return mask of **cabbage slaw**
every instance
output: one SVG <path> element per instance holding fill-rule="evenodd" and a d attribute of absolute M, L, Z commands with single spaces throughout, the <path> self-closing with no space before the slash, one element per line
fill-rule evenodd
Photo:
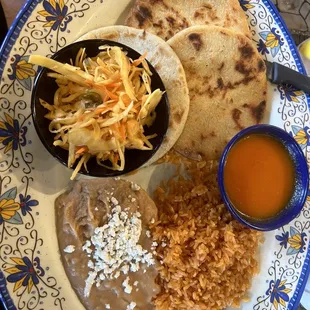
<path fill-rule="evenodd" d="M 48 75 L 56 80 L 58 87 L 54 95 L 54 103 L 50 104 L 40 98 L 40 103 L 49 112 L 44 116 L 50 120 L 49 131 L 55 135 L 53 144 L 62 148 L 68 150 L 68 168 L 77 163 L 71 177 L 72 181 L 83 166 L 87 170 L 87 162 L 92 157 L 96 157 L 97 164 L 113 170 L 123 171 L 125 166 L 125 149 L 153 150 L 153 146 L 150 141 L 156 134 L 145 136 L 143 126 L 151 126 L 156 116 L 155 110 L 162 97 L 163 93 L 159 88 L 151 92 L 151 72 L 146 61 L 146 53 L 134 60 L 130 59 L 120 47 L 108 45 L 99 47 L 100 51 L 96 57 L 86 57 L 85 48 L 80 49 L 76 56 L 74 64 L 64 64 L 40 55 L 33 55 L 29 56 L 29 62 L 53 70 Z M 111 166 L 103 162 L 110 161 Z"/>

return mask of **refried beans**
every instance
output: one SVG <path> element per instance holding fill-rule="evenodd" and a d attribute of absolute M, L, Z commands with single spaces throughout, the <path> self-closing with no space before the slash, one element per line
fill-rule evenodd
<path fill-rule="evenodd" d="M 157 209 L 155 204 L 145 191 L 130 182 L 117 179 L 97 179 L 95 180 L 81 180 L 74 183 L 70 190 L 58 197 L 55 203 L 56 213 L 56 226 L 60 253 L 65 270 L 73 288 L 83 304 L 88 310 L 111 309 L 123 310 L 130 309 L 155 309 L 151 299 L 159 293 L 159 286 L 154 282 L 157 276 L 156 263 L 149 266 L 145 263 L 139 263 L 139 269 L 135 272 L 129 270 L 127 275 L 120 271 L 118 278 L 106 279 L 92 285 L 88 297 L 85 294 L 86 281 L 91 271 L 89 264 L 93 254 L 85 251 L 85 243 L 92 238 L 99 227 L 105 227 L 111 218 L 115 205 L 119 206 L 121 210 L 127 213 L 129 218 L 135 214 L 139 214 L 142 224 L 140 237 L 138 241 L 144 252 L 152 253 L 152 241 L 149 234 L 148 225 L 157 219 Z M 124 287 L 124 283 L 130 285 L 130 292 Z"/>

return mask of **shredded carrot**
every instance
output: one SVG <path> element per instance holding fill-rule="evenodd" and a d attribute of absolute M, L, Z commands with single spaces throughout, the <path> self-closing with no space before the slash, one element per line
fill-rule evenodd
<path fill-rule="evenodd" d="M 118 87 L 122 85 L 122 83 L 120 82 L 116 82 L 114 83 L 103 85 L 106 87 L 117 87 L 118 85 Z"/>
<path fill-rule="evenodd" d="M 146 58 L 147 54 L 147 52 L 143 52 L 145 53 L 142 55 L 137 59 L 132 62 L 133 67 L 134 66 L 137 66 L 141 64 L 144 59 Z"/>
<path fill-rule="evenodd" d="M 114 94 L 108 90 L 106 89 L 107 94 L 109 97 L 109 98 L 117 100 L 119 99 L 119 96 L 118 96 Z"/>
<path fill-rule="evenodd" d="M 126 125 L 122 122 L 121 122 L 119 130 L 120 134 L 120 135 L 124 142 L 126 139 Z"/>
<path fill-rule="evenodd" d="M 109 108 L 105 107 L 104 108 L 96 109 L 95 112 L 96 115 L 100 114 L 107 111 Z"/>
<path fill-rule="evenodd" d="M 94 85 L 94 83 L 93 82 L 89 80 L 85 80 L 85 84 L 87 84 L 91 89 Z"/>
<path fill-rule="evenodd" d="M 80 146 L 82 147 L 78 147 L 78 149 L 75 153 L 75 155 L 78 155 L 84 153 L 88 151 L 88 147 L 86 146 Z"/>
<path fill-rule="evenodd" d="M 141 108 L 141 104 L 139 103 L 138 103 L 134 105 L 133 108 L 134 109 L 137 111 L 138 114 Z"/>
<path fill-rule="evenodd" d="M 106 93 L 106 98 L 105 96 L 104 101 L 108 100 L 109 98 L 117 100 L 119 99 L 119 96 L 114 94 L 110 91 L 107 89 L 105 85 L 94 85 L 95 88 L 98 88 L 104 90 Z"/>
<path fill-rule="evenodd" d="M 114 153 L 113 156 L 114 162 L 115 164 L 119 161 L 120 157 L 118 153 Z"/>
<path fill-rule="evenodd" d="M 77 119 L 79 121 L 83 121 L 85 117 L 85 114 L 80 115 Z"/>
<path fill-rule="evenodd" d="M 129 106 L 130 102 L 131 104 L 131 100 L 130 97 L 126 94 L 124 95 L 123 95 L 122 99 L 124 104 L 125 104 L 126 107 Z M 138 103 L 138 105 L 141 105 L 141 103 Z"/>
<path fill-rule="evenodd" d="M 117 123 L 119 122 L 115 123 L 111 125 L 110 124 L 110 129 L 114 131 L 118 131 L 119 123 Z"/>

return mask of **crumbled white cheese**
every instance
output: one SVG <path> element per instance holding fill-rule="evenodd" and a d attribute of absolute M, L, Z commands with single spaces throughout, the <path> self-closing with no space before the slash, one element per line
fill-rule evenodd
<path fill-rule="evenodd" d="M 168 245 L 164 242 L 162 242 L 161 245 L 162 247 L 166 247 Z"/>
<path fill-rule="evenodd" d="M 146 230 L 146 236 L 150 238 L 151 236 L 150 231 L 148 230 Z"/>
<path fill-rule="evenodd" d="M 152 247 L 157 247 L 158 245 L 158 243 L 154 241 L 152 244 Z"/>
<path fill-rule="evenodd" d="M 135 202 L 136 200 L 137 199 L 133 197 L 132 199 L 131 197 L 131 202 Z"/>
<path fill-rule="evenodd" d="M 88 273 L 88 277 L 85 282 L 86 282 L 86 284 L 84 290 L 84 295 L 88 297 L 90 292 L 91 288 L 93 285 L 95 281 L 96 275 L 97 277 L 97 272 L 93 271 L 91 271 Z"/>
<path fill-rule="evenodd" d="M 131 263 L 130 270 L 132 272 L 137 272 L 140 268 L 139 264 L 137 263 Z"/>
<path fill-rule="evenodd" d="M 98 207 L 95 207 L 95 211 L 98 211 Z"/>
<path fill-rule="evenodd" d="M 132 287 L 129 283 L 130 278 L 127 276 L 125 280 L 123 281 L 122 285 L 124 288 L 124 292 L 128 294 L 131 294 L 132 290 Z"/>
<path fill-rule="evenodd" d="M 90 248 L 91 244 L 92 243 L 88 240 L 87 239 L 85 243 L 82 247 L 83 252 L 84 251 L 86 251 L 87 254 L 91 254 L 92 253 L 92 249 Z"/>
<path fill-rule="evenodd" d="M 136 281 L 132 284 L 135 286 L 137 286 L 139 282 L 137 281 Z"/>
<path fill-rule="evenodd" d="M 110 304 L 105 304 L 105 308 L 107 309 L 111 309 Z"/>
<path fill-rule="evenodd" d="M 131 302 L 127 307 L 126 310 L 132 310 L 136 307 L 136 303 L 135 302 Z"/>
<path fill-rule="evenodd" d="M 121 272 L 124 272 L 122 273 L 126 275 L 127 273 L 128 275 L 129 270 L 129 266 L 127 264 L 121 267 Z"/>
<path fill-rule="evenodd" d="M 112 205 L 113 203 L 116 207 L 118 204 L 118 200 L 114 197 L 112 197 L 111 199 Z"/>
<path fill-rule="evenodd" d="M 131 183 L 131 189 L 134 191 L 139 191 L 140 190 L 140 186 L 132 182 Z"/>
<path fill-rule="evenodd" d="M 152 225 L 154 222 L 155 224 L 155 219 L 153 217 L 151 220 Z"/>
<path fill-rule="evenodd" d="M 116 199 L 111 198 L 112 206 L 112 213 L 109 215 L 107 223 L 101 227 L 95 228 L 94 233 L 91 237 L 91 239 L 86 241 L 82 248 L 86 252 L 91 255 L 88 264 L 90 270 L 84 291 L 85 298 L 89 296 L 91 288 L 93 284 L 99 285 L 100 281 L 107 279 L 119 278 L 121 272 L 127 275 L 129 271 L 134 272 L 139 271 L 141 262 L 149 266 L 155 264 L 153 256 L 139 244 L 138 244 L 142 230 L 141 214 L 137 211 L 129 216 L 128 212 L 122 210 Z"/>
<path fill-rule="evenodd" d="M 116 177 L 114 178 L 116 181 L 120 180 L 120 177 Z"/>
<path fill-rule="evenodd" d="M 67 253 L 73 253 L 75 250 L 75 246 L 73 245 L 70 245 L 66 246 L 66 247 L 63 251 Z"/>

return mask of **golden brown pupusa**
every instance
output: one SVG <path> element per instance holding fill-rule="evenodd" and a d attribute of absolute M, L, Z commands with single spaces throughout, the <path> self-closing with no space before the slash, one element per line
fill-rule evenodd
<path fill-rule="evenodd" d="M 136 0 L 134 5 L 129 14 L 126 21 L 126 25 L 137 28 L 144 29 L 166 40 L 168 40 L 180 31 L 191 26 L 198 25 L 213 25 L 228 28 L 244 34 L 249 37 L 251 36 L 245 15 L 237 0 L 150 0 Z"/>
<path fill-rule="evenodd" d="M 261 122 L 266 108 L 266 95 L 267 85 L 265 64 L 250 40 L 242 34 L 221 27 L 211 26 L 194 26 L 181 31 L 168 41 L 182 62 L 185 71 L 189 89 L 190 99 L 190 111 L 182 134 L 174 147 L 177 151 L 186 156 L 196 159 L 202 156 L 208 159 L 216 159 L 220 157 L 225 146 L 234 135 L 244 128 Z"/>

